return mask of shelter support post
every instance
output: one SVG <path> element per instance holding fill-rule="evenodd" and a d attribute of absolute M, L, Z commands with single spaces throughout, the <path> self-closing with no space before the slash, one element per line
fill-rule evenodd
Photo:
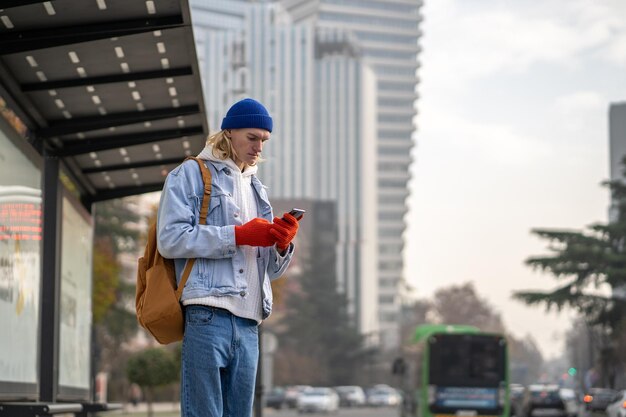
<path fill-rule="evenodd" d="M 41 265 L 41 273 L 42 281 L 40 303 L 39 356 L 39 401 L 46 402 L 56 402 L 58 390 L 59 360 L 59 327 L 60 305 L 60 263 L 62 204 L 59 176 L 60 163 L 58 157 L 44 155 L 44 168 L 42 172 L 42 227 L 43 253 Z"/>

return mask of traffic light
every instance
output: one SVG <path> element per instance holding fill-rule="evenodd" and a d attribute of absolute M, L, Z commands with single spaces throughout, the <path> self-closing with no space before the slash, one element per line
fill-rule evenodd
<path fill-rule="evenodd" d="M 573 367 L 570 367 L 568 371 L 568 374 L 573 377 L 574 376 L 576 375 L 577 371 L 577 369 Z"/>

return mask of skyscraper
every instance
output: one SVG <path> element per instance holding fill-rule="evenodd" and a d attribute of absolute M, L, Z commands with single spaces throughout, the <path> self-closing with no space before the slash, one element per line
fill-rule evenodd
<path fill-rule="evenodd" d="M 612 103 L 609 108 L 609 128 L 610 180 L 617 180 L 622 178 L 623 167 L 622 162 L 626 155 L 626 102 L 621 103 Z"/>
<path fill-rule="evenodd" d="M 610 181 L 623 180 L 624 167 L 623 162 L 626 157 L 626 102 L 620 103 L 611 103 L 609 110 L 609 144 L 610 166 Z M 618 220 L 619 212 L 619 207 L 612 200 L 609 211 L 609 221 L 614 222 Z M 613 291 L 613 296 L 626 299 L 626 287 L 622 287 Z"/>
<path fill-rule="evenodd" d="M 333 28 L 340 27 L 355 36 L 362 51 L 364 63 L 374 70 L 377 80 L 377 129 L 376 136 L 378 160 L 377 165 L 378 191 L 378 252 L 379 256 L 378 273 L 379 293 L 378 300 L 381 335 L 386 347 L 391 349 L 399 345 L 399 331 L 398 316 L 401 308 L 399 296 L 403 279 L 403 262 L 402 255 L 404 244 L 402 235 L 405 229 L 406 199 L 408 195 L 409 166 L 411 162 L 410 152 L 413 146 L 412 134 L 415 129 L 413 122 L 416 111 L 414 104 L 418 96 L 416 92 L 419 45 L 422 0 L 280 0 L 282 4 L 290 14 L 294 22 L 310 22 L 318 28 Z"/>
<path fill-rule="evenodd" d="M 336 203 L 338 240 L 335 246 L 327 249 L 337 252 L 337 290 L 345 292 L 350 303 L 349 311 L 361 333 L 378 335 L 377 225 L 376 140 L 376 78 L 371 68 L 364 64 L 355 38 L 351 33 L 334 28 L 317 28 L 313 22 L 305 21 L 295 24 L 279 3 L 253 3 L 232 1 L 192 2 L 192 11 L 206 100 L 210 109 L 209 124 L 214 131 L 219 125 L 221 116 L 232 102 L 244 96 L 251 96 L 265 103 L 275 119 L 275 126 L 271 141 L 263 155 L 269 162 L 260 166 L 260 174 L 268 188 L 270 198 L 331 201 Z"/>
<path fill-rule="evenodd" d="M 609 108 L 609 155 L 610 181 L 619 180 L 623 178 L 623 171 L 624 167 L 622 163 L 626 155 L 626 103 L 612 103 Z M 609 211 L 610 221 L 615 221 L 618 215 L 616 207 L 612 201 Z"/>

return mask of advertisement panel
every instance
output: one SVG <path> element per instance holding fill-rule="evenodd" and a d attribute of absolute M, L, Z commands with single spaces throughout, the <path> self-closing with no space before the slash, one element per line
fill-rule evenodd
<path fill-rule="evenodd" d="M 59 378 L 60 394 L 64 392 L 63 387 L 68 387 L 88 391 L 90 386 L 90 356 L 92 312 L 91 302 L 92 280 L 92 264 L 93 230 L 91 218 L 78 203 L 65 196 L 63 202 L 61 268 L 60 340 L 59 357 Z"/>
<path fill-rule="evenodd" d="M 457 408 L 473 410 L 480 409 L 496 409 L 498 406 L 498 390 L 495 388 L 457 387 L 438 387 L 436 394 L 436 406 L 443 408 Z"/>
<path fill-rule="evenodd" d="M 38 336 L 41 275 L 41 245 L 42 231 L 40 170 L 0 130 L 0 326 L 4 335 L 0 344 L 0 397 L 28 396 L 36 393 L 37 385 L 37 372 Z"/>

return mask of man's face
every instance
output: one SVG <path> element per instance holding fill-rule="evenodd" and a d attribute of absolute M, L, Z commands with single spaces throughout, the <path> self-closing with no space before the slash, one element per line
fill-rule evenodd
<path fill-rule="evenodd" d="M 230 136 L 232 145 L 235 155 L 233 155 L 234 160 L 237 165 L 243 168 L 242 164 L 253 165 L 257 163 L 262 151 L 265 141 L 269 140 L 270 136 L 270 132 L 264 129 L 252 128 L 244 128 L 240 129 L 228 129 L 226 133 Z"/>

